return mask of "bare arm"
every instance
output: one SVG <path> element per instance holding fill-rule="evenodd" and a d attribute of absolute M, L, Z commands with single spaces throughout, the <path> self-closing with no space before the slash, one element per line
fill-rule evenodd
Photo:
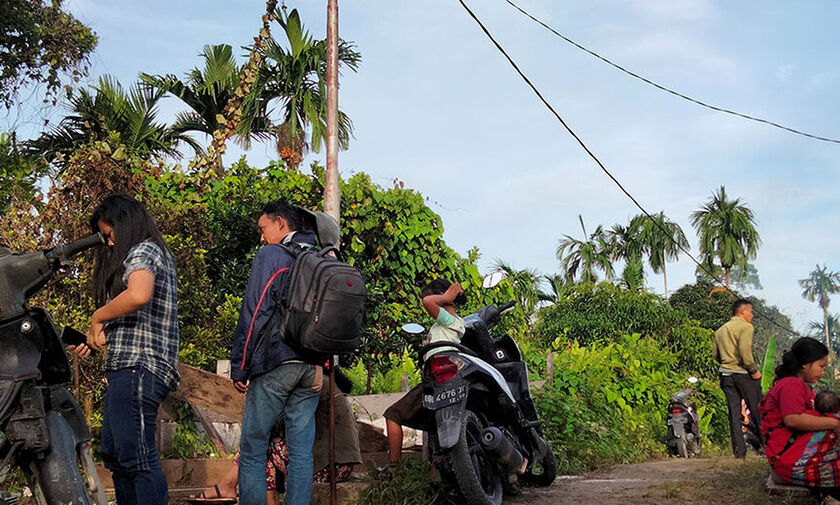
<path fill-rule="evenodd" d="M 804 414 L 793 414 L 782 417 L 785 426 L 793 430 L 809 432 L 814 431 L 831 430 L 840 436 L 840 420 L 835 418 L 815 416 L 803 413 Z"/>
<path fill-rule="evenodd" d="M 141 269 L 129 273 L 127 288 L 110 302 L 96 310 L 92 316 L 88 334 L 87 345 L 82 344 L 70 350 L 82 356 L 89 356 L 90 349 L 99 350 L 107 344 L 103 328 L 104 322 L 136 312 L 150 301 L 154 293 L 155 283 L 153 274 L 147 270 Z"/>
<path fill-rule="evenodd" d="M 92 321 L 103 322 L 134 313 L 148 303 L 154 294 L 155 282 L 153 274 L 147 270 L 140 269 L 134 271 L 129 274 L 127 288 L 110 302 L 102 307 L 95 311 L 92 317 Z"/>
<path fill-rule="evenodd" d="M 431 316 L 436 319 L 438 316 L 442 306 L 453 304 L 456 297 L 463 292 L 460 283 L 456 282 L 451 284 L 449 288 L 442 294 L 430 295 L 423 298 L 423 303 L 424 307 Z"/>

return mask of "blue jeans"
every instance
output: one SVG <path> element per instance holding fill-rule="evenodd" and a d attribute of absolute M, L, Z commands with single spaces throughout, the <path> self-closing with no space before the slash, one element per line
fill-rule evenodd
<path fill-rule="evenodd" d="M 105 467 L 112 471 L 116 497 L 118 505 L 166 505 L 168 501 L 168 487 L 160 466 L 155 444 L 156 419 L 159 406 L 170 391 L 164 382 L 142 367 L 123 369 L 107 373 L 108 386 L 105 397 L 101 443 L 102 454 Z"/>
<path fill-rule="evenodd" d="M 315 373 L 314 366 L 301 363 L 284 363 L 268 372 L 250 379 L 242 420 L 239 463 L 239 505 L 264 505 L 266 497 L 266 465 L 270 431 L 276 420 L 281 414 L 285 415 L 285 438 L 289 452 L 288 479 L 286 485 L 285 504 L 290 505 L 306 505 L 310 502 L 313 480 L 313 459 L 312 452 L 315 433 L 314 414 L 318 406 L 319 392 L 312 390 Z"/>

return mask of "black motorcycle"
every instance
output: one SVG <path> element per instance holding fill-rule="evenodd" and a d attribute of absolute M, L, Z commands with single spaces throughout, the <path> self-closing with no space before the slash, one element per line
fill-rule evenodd
<path fill-rule="evenodd" d="M 544 486 L 550 485 L 556 477 L 557 467 L 555 456 L 542 434 L 541 426 L 530 393 L 527 367 L 515 342 L 509 335 L 493 339 L 488 331 L 499 322 L 502 314 L 513 308 L 514 301 L 502 307 L 488 306 L 465 318 L 465 334 L 460 344 L 441 342 L 430 344 L 419 351 L 422 358 L 431 350 L 440 349 L 425 361 L 423 368 L 423 406 L 434 413 L 433 425 L 427 428 L 429 454 L 443 480 L 459 491 L 468 505 L 499 505 L 505 493 L 515 493 L 518 489 L 517 471 L 527 458 L 526 472 L 521 476 L 523 481 Z"/>
<path fill-rule="evenodd" d="M 699 419 L 695 403 L 690 399 L 693 393 L 692 388 L 687 388 L 676 393 L 670 398 L 668 407 L 666 444 L 671 455 L 686 458 L 699 455 L 701 451 L 701 437 L 699 427 Z"/>
<path fill-rule="evenodd" d="M 40 308 L 27 308 L 27 301 L 44 287 L 57 271 L 66 266 L 70 258 L 85 250 L 102 244 L 102 235 L 96 234 L 73 243 L 48 250 L 17 255 L 6 249 L 0 249 L 0 485 L 7 489 L 6 482 L 11 470 L 17 467 L 23 471 L 38 505 L 108 505 L 90 451 L 91 435 L 79 405 L 65 386 L 71 379 L 71 371 L 64 345 L 48 312 Z M 0 505 L 18 504 L 18 497 L 6 491 L 0 491 Z"/>

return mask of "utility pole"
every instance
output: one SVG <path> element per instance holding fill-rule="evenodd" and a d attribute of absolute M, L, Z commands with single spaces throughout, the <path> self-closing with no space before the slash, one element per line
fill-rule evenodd
<path fill-rule="evenodd" d="M 338 162 L 337 158 L 338 152 L 338 9 L 337 0 L 328 0 L 327 37 L 327 130 L 326 149 L 327 153 L 324 196 L 324 211 L 340 222 L 340 200 L 338 178 Z"/>
<path fill-rule="evenodd" d="M 338 26 L 338 7 L 337 0 L 328 0 L 327 8 L 327 130 L 326 149 L 327 153 L 324 195 L 324 211 L 333 217 L 340 226 L 340 199 L 338 177 Z M 338 364 L 338 356 L 332 356 L 330 360 L 329 403 L 329 441 L 328 458 L 330 481 L 330 505 L 337 505 L 337 496 L 335 462 L 335 370 Z"/>

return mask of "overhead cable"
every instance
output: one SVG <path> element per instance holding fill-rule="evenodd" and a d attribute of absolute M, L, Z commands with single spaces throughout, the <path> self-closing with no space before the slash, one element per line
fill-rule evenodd
<path fill-rule="evenodd" d="M 657 83 L 626 68 L 587 48 L 559 32 L 510 0 L 505 0 L 514 8 L 568 43 L 621 71 L 656 88 L 695 104 L 719 112 L 728 114 L 748 120 L 764 124 L 799 135 L 821 141 L 840 144 L 840 139 L 830 138 L 802 131 L 765 119 L 710 104 L 700 100 L 696 99 Z"/>
<path fill-rule="evenodd" d="M 519 67 L 513 59 L 493 36 L 482 22 L 463 0 L 458 1 L 485 34 L 537 96 L 581 147 L 595 162 L 600 168 L 634 204 L 638 209 L 660 229 L 677 247 L 711 278 L 721 284 L 725 284 L 713 271 L 693 256 L 688 250 L 672 237 L 665 229 L 639 202 L 605 166 L 566 122 Z M 763 314 L 754 308 L 755 314 L 769 321 L 774 325 L 795 337 L 801 336 L 796 332 L 771 317 Z M 724 288 L 737 298 L 742 296 L 728 287 Z"/>

